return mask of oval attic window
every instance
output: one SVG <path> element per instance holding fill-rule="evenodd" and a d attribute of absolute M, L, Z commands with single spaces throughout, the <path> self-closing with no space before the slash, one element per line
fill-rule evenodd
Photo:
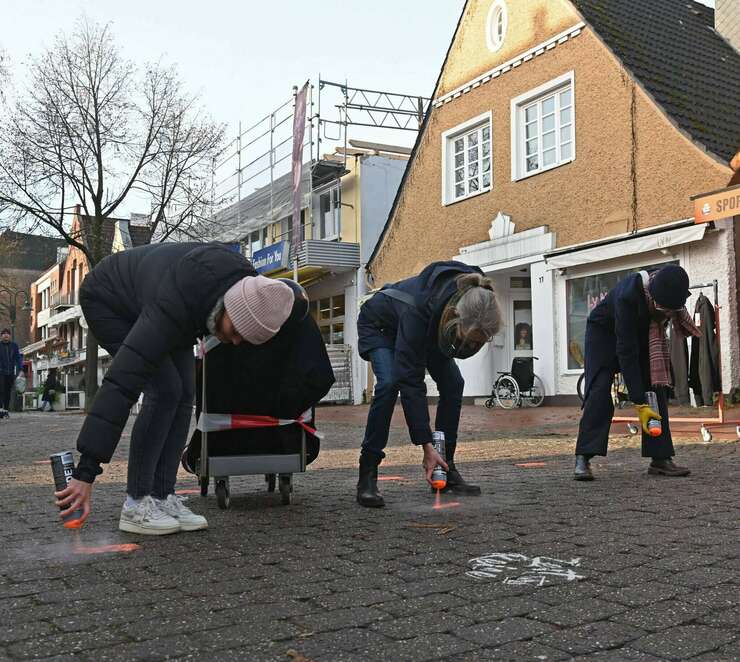
<path fill-rule="evenodd" d="M 508 17 L 506 5 L 504 0 L 494 0 L 490 7 L 487 20 L 486 39 L 488 48 L 491 52 L 495 52 L 499 50 L 503 44 L 507 29 L 508 23 Z"/>

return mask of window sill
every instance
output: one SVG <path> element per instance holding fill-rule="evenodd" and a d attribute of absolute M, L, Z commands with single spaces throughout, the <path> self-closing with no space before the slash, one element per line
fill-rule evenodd
<path fill-rule="evenodd" d="M 555 164 L 546 168 L 513 177 L 511 181 L 515 182 L 530 178 L 553 170 L 562 167 L 571 163 L 575 161 L 575 158 L 573 158 L 558 164 Z"/>
<path fill-rule="evenodd" d="M 443 206 L 448 206 L 453 205 L 478 196 L 490 192 L 492 189 L 493 188 L 490 186 L 474 193 L 471 193 L 453 200 L 446 200 L 443 202 Z"/>

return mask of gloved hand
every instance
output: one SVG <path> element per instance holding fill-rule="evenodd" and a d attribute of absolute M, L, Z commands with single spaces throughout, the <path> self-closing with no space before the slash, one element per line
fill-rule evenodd
<path fill-rule="evenodd" d="M 647 426 L 650 419 L 662 420 L 662 417 L 646 404 L 635 404 L 636 411 L 641 424 L 642 429 L 646 434 L 650 434 Z"/>

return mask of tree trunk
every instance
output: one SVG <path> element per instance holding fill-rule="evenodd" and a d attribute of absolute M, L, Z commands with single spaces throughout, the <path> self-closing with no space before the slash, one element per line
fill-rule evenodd
<path fill-rule="evenodd" d="M 98 344 L 97 340 L 88 327 L 87 334 L 85 372 L 85 411 L 89 412 L 98 389 Z"/>

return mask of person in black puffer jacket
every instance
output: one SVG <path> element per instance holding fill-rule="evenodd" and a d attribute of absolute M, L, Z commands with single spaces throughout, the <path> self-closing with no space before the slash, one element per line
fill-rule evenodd
<path fill-rule="evenodd" d="M 173 243 L 143 246 L 106 257 L 87 275 L 80 290 L 80 302 L 87 324 L 101 346 L 114 357 L 79 434 L 77 445 L 82 457 L 67 488 L 55 494 L 63 516 L 82 508 L 84 521 L 89 514 L 93 480 L 101 471 L 100 465 L 111 460 L 132 407 L 143 391 L 145 401 L 132 430 L 126 496 L 119 525 L 121 530 L 143 534 L 160 534 L 207 528 L 206 519 L 189 511 L 174 494 L 176 474 L 192 413 L 194 382 L 193 342 L 209 332 L 225 343 L 259 345 L 269 341 L 288 319 L 297 303 L 295 292 L 286 283 L 259 276 L 248 260 L 224 244 Z"/>
<path fill-rule="evenodd" d="M 391 419 L 399 392 L 412 444 L 423 446 L 423 464 L 428 483 L 437 463 L 448 470 L 445 490 L 460 495 L 480 495 L 480 488 L 463 480 L 454 462 L 464 382 L 455 360 L 469 358 L 485 346 L 500 329 L 501 315 L 492 283 L 479 268 L 454 261 L 430 263 L 419 275 L 383 287 L 362 305 L 358 321 L 358 345 L 360 356 L 371 363 L 376 382 L 361 450 L 356 499 L 364 507 L 383 507 L 384 501 L 377 488 L 378 467 L 384 457 Z M 436 414 L 435 430 L 444 432 L 446 440 L 445 459 L 434 450 L 426 395 L 425 374 L 426 370 L 437 384 L 440 396 Z"/>

